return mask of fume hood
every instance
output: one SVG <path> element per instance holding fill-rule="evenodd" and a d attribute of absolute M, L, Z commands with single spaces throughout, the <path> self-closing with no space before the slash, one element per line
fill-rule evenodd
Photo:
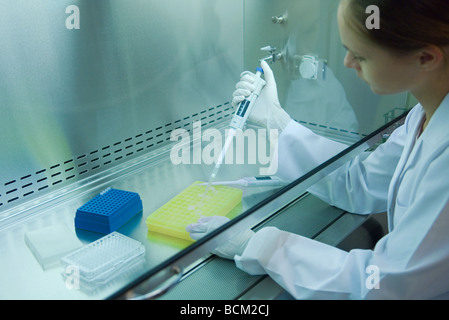
<path fill-rule="evenodd" d="M 0 126 L 2 130 L 0 164 L 0 299 L 188 299 L 275 299 L 283 290 L 265 276 L 251 276 L 236 268 L 234 262 L 209 254 L 215 247 L 237 231 L 273 226 L 336 245 L 370 218 L 331 207 L 306 191 L 309 187 L 356 155 L 381 143 L 402 120 L 410 106 L 407 95 L 378 97 L 350 70 L 345 70 L 342 62 L 345 52 L 339 40 L 336 19 L 337 2 L 329 0 L 276 1 L 200 0 L 135 0 L 131 3 L 117 0 L 11 1 L 2 0 L 0 18 L 2 45 L 1 63 Z M 230 211 L 231 222 L 198 241 L 176 238 L 149 231 L 146 222 L 148 217 L 196 181 L 208 181 L 215 164 L 203 156 L 211 142 L 210 136 L 219 133 L 224 137 L 235 109 L 230 102 L 241 72 L 259 67 L 261 58 L 269 61 L 275 75 L 281 104 L 293 119 L 317 134 L 346 145 L 345 149 L 291 182 L 281 186 L 247 188 L 240 186 L 242 200 Z M 112 234 L 75 228 L 76 210 L 109 188 L 139 195 L 143 207 Z M 120 261 L 106 267 L 115 277 L 79 284 L 76 271 L 63 258 L 82 248 L 96 255 L 95 247 L 102 238 L 123 245 L 132 252 Z M 245 153 L 241 164 L 235 158 L 223 164 L 217 175 L 218 181 L 258 176 L 270 164 L 258 157 L 252 162 L 251 153 Z M 173 132 L 182 132 L 188 141 L 186 161 L 174 162 L 171 154 L 181 140 Z M 79 28 L 69 28 L 70 22 L 78 17 Z M 77 7 L 79 16 L 74 16 L 69 6 Z M 64 256 L 51 257 L 53 252 L 64 252 Z"/>

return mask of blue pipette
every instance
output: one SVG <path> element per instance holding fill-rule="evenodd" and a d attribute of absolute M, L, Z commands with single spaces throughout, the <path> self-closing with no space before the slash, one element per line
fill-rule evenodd
<path fill-rule="evenodd" d="M 234 114 L 230 124 L 231 129 L 228 131 L 228 135 L 223 148 L 217 160 L 216 164 L 212 173 L 209 180 L 208 186 L 210 186 L 215 178 L 222 163 L 228 148 L 229 148 L 237 130 L 239 129 L 243 130 L 244 127 L 249 115 L 251 112 L 254 105 L 262 90 L 266 83 L 262 78 L 263 70 L 261 67 L 257 67 L 254 82 L 255 90 L 244 100 L 240 103 L 235 113 Z"/>
<path fill-rule="evenodd" d="M 249 115 L 251 112 L 255 102 L 259 96 L 262 90 L 266 83 L 261 77 L 263 73 L 263 69 L 259 66 L 256 70 L 256 76 L 254 82 L 255 90 L 251 93 L 249 97 L 242 101 L 238 107 L 231 121 L 230 126 L 235 129 L 239 129 L 243 130 L 245 124 L 247 120 Z"/>

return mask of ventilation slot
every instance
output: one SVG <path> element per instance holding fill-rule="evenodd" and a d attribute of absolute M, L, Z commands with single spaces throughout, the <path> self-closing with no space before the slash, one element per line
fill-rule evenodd
<path fill-rule="evenodd" d="M 41 169 L 35 172 L 25 174 L 19 178 L 5 182 L 0 181 L 0 210 L 1 210 L 19 203 L 21 199 L 25 200 L 37 195 L 43 191 L 47 192 L 56 187 L 59 187 L 109 168 L 120 163 L 154 150 L 161 147 L 170 142 L 171 131 L 182 128 L 190 131 L 194 122 L 201 121 L 201 126 L 206 127 L 211 126 L 215 123 L 222 121 L 231 116 L 233 109 L 229 102 L 227 103 L 191 115 L 146 131 L 133 136 L 127 137 L 121 141 L 115 141 L 109 145 L 103 146 L 95 150 L 82 154 L 58 164 L 54 164 L 50 167 Z"/>

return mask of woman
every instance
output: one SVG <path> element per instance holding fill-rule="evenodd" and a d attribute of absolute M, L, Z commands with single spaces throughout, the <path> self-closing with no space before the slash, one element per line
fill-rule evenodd
<path fill-rule="evenodd" d="M 365 27 L 366 11 L 372 0 L 341 0 L 338 12 L 338 21 L 341 40 L 347 51 L 344 63 L 346 67 L 355 69 L 359 77 L 367 83 L 376 94 L 391 94 L 408 91 L 416 97 L 419 102 L 408 115 L 405 123 L 392 134 L 388 141 L 371 153 L 364 153 L 313 187 L 311 191 L 329 203 L 352 212 L 367 213 L 388 212 L 389 233 L 380 239 L 373 250 L 356 249 L 346 252 L 316 241 L 270 227 L 224 245 L 223 256 L 234 257 L 238 267 L 252 274 L 268 274 L 296 298 L 379 299 L 428 299 L 449 298 L 449 166 L 449 2 L 445 0 L 390 0 L 376 1 L 381 16 L 380 29 L 369 30 Z M 279 142 L 280 159 L 287 159 L 285 165 L 280 162 L 278 175 L 284 178 L 296 178 L 303 168 L 293 160 L 303 156 L 307 144 L 301 135 L 304 129 L 289 118 L 279 105 L 274 79 L 268 66 L 263 64 L 267 83 L 254 112 L 256 122 L 282 130 Z M 234 103 L 239 103 L 251 90 L 252 77 L 245 73 L 235 93 Z M 197 236 L 217 221 L 207 220 L 189 228 L 193 235 Z M 378 282 L 370 283 L 371 269 L 379 272 Z"/>

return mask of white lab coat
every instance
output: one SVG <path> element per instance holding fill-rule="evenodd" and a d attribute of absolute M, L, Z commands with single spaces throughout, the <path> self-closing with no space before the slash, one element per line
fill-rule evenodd
<path fill-rule="evenodd" d="M 297 235 L 269 227 L 260 230 L 251 239 L 242 255 L 234 257 L 238 267 L 251 274 L 267 274 L 296 298 L 337 299 L 426 299 L 449 298 L 449 94 L 439 107 L 421 136 L 416 138 L 424 116 L 423 108 L 419 105 L 411 110 L 404 125 L 397 129 L 386 142 L 370 154 L 363 154 L 331 174 L 312 188 L 311 192 L 334 205 L 356 213 L 388 212 L 389 233 L 380 239 L 373 250 L 354 249 L 349 252 Z M 280 175 L 293 171 L 296 175 L 300 170 L 292 163 L 292 157 L 300 157 L 303 153 L 301 149 L 307 147 L 299 134 L 293 139 L 295 132 L 301 132 L 299 125 L 292 122 L 280 136 L 280 160 L 287 159 L 288 166 L 279 165 Z M 290 144 L 289 148 L 281 150 L 284 137 Z M 376 278 L 379 270 L 379 283 L 373 282 Z"/>

